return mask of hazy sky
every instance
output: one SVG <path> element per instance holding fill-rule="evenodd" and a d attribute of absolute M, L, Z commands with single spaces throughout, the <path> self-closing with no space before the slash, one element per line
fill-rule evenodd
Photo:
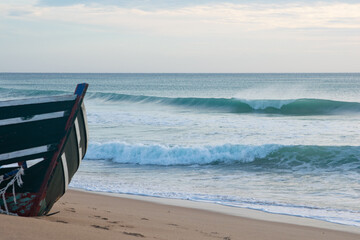
<path fill-rule="evenodd" d="M 360 0 L 339 1 L 281 0 L 274 1 L 268 0 L 231 0 L 227 1 L 213 0 L 187 1 L 163 0 L 39 0 L 0 0 L 0 72 L 360 72 Z"/>

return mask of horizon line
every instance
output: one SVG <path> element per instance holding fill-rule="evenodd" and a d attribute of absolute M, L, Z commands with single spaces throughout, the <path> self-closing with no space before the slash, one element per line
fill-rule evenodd
<path fill-rule="evenodd" d="M 36 72 L 1 72 L 0 70 L 0 74 L 360 74 L 360 72 L 40 72 L 42 71 Z"/>

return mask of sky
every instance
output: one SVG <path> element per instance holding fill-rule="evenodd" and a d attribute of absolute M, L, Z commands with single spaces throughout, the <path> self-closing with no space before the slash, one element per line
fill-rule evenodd
<path fill-rule="evenodd" d="M 0 0 L 0 72 L 93 72 L 160 73 L 220 73 L 325 72 L 360 72 L 360 0 L 335 1 L 285 0 L 230 0 L 226 1 L 214 0 L 185 1 L 165 0 L 39 0 Z"/>

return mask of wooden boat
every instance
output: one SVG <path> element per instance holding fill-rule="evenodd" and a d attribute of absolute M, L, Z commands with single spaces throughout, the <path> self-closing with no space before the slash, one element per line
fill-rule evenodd
<path fill-rule="evenodd" d="M 83 101 L 88 85 L 85 83 L 77 85 L 74 95 L 44 97 L 21 100 L 13 100 L 0 102 L 0 212 L 25 216 L 35 216 L 47 214 L 53 205 L 65 192 L 69 184 L 86 152 L 88 139 L 86 113 Z"/>

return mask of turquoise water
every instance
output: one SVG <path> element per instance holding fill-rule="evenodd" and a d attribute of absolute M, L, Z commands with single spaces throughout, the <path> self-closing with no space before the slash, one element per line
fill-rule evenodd
<path fill-rule="evenodd" d="M 90 137 L 90 145 L 82 165 L 72 181 L 71 186 L 88 190 L 194 200 L 254 209 L 270 212 L 307 217 L 343 224 L 360 226 L 360 125 L 360 74 L 163 74 L 22 74 L 0 73 L 0 100 L 69 93 L 74 90 L 76 83 L 86 82 L 90 84 L 86 100 Z"/>

